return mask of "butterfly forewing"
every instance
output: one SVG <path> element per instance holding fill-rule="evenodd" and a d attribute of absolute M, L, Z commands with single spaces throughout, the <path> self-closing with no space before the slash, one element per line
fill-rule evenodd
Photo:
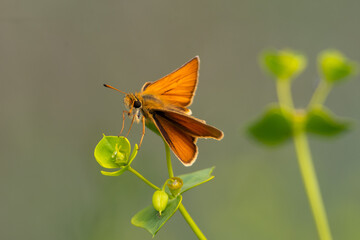
<path fill-rule="evenodd" d="M 178 69 L 164 77 L 154 82 L 149 82 L 145 83 L 142 89 L 142 95 L 151 95 L 155 96 L 162 101 L 166 103 L 176 105 L 174 106 L 186 107 L 190 105 L 192 101 L 196 89 L 198 78 L 199 62 L 199 58 L 195 57 L 187 63 Z"/>

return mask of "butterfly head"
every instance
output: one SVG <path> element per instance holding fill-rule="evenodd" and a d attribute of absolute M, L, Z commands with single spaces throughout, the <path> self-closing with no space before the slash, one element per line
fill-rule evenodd
<path fill-rule="evenodd" d="M 126 94 L 124 98 L 124 103 L 125 107 L 129 110 L 128 112 L 130 117 L 134 116 L 134 115 L 136 116 L 136 120 L 139 121 L 141 118 L 141 113 L 142 101 L 134 94 Z"/>
<path fill-rule="evenodd" d="M 140 100 L 134 95 L 136 94 L 126 94 L 124 100 L 124 104 L 127 109 L 131 110 L 132 108 L 137 109 L 141 108 L 142 104 Z"/>
<path fill-rule="evenodd" d="M 104 84 L 105 87 L 110 88 L 117 91 L 122 93 L 125 94 L 124 103 L 125 107 L 129 110 L 127 114 L 131 117 L 135 115 L 136 116 L 136 120 L 139 121 L 141 116 L 141 112 L 140 109 L 142 106 L 142 99 L 140 95 L 138 94 L 126 93 L 118 89 L 106 84 Z"/>

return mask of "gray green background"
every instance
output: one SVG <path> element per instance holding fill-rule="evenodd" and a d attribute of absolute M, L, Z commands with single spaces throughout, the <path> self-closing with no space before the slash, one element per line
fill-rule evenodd
<path fill-rule="evenodd" d="M 173 157 L 174 174 L 182 174 L 216 165 L 214 180 L 184 194 L 183 203 L 203 231 L 210 239 L 287 240 L 317 239 L 317 233 L 307 200 L 291 142 L 279 148 L 265 148 L 247 137 L 244 130 L 248 123 L 257 117 L 268 103 L 276 101 L 274 81 L 261 71 L 258 62 L 259 53 L 266 48 L 291 48 L 301 51 L 309 57 L 308 68 L 293 84 L 293 94 L 297 107 L 305 107 L 319 80 L 316 65 L 316 56 L 322 49 L 337 48 L 352 59 L 360 61 L 359 1 L 283 1 L 151 1 L 1 0 L 0 5 L 0 203 L 0 239 L 152 239 L 147 232 L 131 225 L 130 220 L 135 213 L 151 203 L 152 190 L 129 172 L 120 177 L 107 177 L 100 174 L 101 168 L 94 159 L 93 151 L 102 134 L 117 135 L 121 128 L 122 94 L 101 87 L 104 82 L 128 92 L 138 91 L 146 81 L 153 81 L 172 71 L 196 55 L 201 58 L 200 79 L 194 102 L 191 107 L 194 115 L 223 130 L 225 134 L 223 141 L 199 140 L 199 157 L 191 168 L 184 167 Z M 330 141 L 311 136 L 311 147 L 334 239 L 351 240 L 360 238 L 360 176 L 359 119 L 360 81 L 356 80 L 339 85 L 331 94 L 326 104 L 337 114 L 355 119 L 354 130 Z M 147 130 L 142 148 L 133 164 L 135 168 L 157 185 L 161 185 L 167 177 L 164 148 L 158 136 Z M 180 214 L 176 213 L 158 234 L 155 239 L 196 239 Z M 134 126 L 129 138 L 132 143 L 139 142 L 142 126 Z"/>

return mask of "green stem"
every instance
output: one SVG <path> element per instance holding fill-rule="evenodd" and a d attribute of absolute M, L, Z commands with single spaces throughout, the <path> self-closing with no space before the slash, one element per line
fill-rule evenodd
<path fill-rule="evenodd" d="M 170 179 L 171 177 L 175 177 L 174 176 L 171 160 L 171 156 L 170 149 L 167 143 L 164 140 L 166 154 L 167 166 Z"/>
<path fill-rule="evenodd" d="M 289 108 L 294 108 L 293 102 L 291 94 L 291 81 L 289 80 L 278 79 L 277 82 L 277 91 L 279 102 L 282 105 Z"/>
<path fill-rule="evenodd" d="M 184 218 L 191 228 L 197 237 L 202 240 L 206 240 L 206 238 L 205 236 L 200 229 L 196 224 L 190 215 L 185 208 L 182 203 L 180 203 L 179 208 L 180 213 L 182 214 Z M 167 143 L 164 140 L 166 154 L 166 158 L 169 176 L 170 178 L 175 176 L 174 175 L 171 160 L 171 156 L 170 149 Z"/>
<path fill-rule="evenodd" d="M 148 185 L 154 189 L 157 190 L 161 190 L 160 188 L 153 184 L 148 180 L 144 177 L 138 172 L 136 170 L 129 166 L 128 169 L 129 171 L 133 173 L 142 180 Z"/>
<path fill-rule="evenodd" d="M 299 126 L 298 128 L 295 128 L 294 135 L 294 142 L 296 150 L 298 157 L 298 161 L 303 180 L 312 211 L 316 224 L 318 231 L 319 236 L 321 240 L 331 240 L 332 238 L 323 202 L 321 195 L 320 190 L 312 160 L 308 142 L 303 126 Z M 302 123 L 298 123 L 302 125 Z"/>
<path fill-rule="evenodd" d="M 198 238 L 198 239 L 205 240 L 206 240 L 206 238 L 204 234 L 201 231 L 189 214 L 185 208 L 182 203 L 179 206 L 179 210 L 180 212 L 183 216 L 186 221 L 192 229 Z"/>
<path fill-rule="evenodd" d="M 332 85 L 325 81 L 321 81 L 318 86 L 314 93 L 312 98 L 310 102 L 308 107 L 309 109 L 316 106 L 322 106 L 325 102 L 326 99 L 332 88 Z"/>
<path fill-rule="evenodd" d="M 318 233 L 321 240 L 331 240 L 332 238 L 328 222 L 316 175 L 305 130 L 305 116 L 294 115 L 294 128 L 293 137 L 300 169 L 308 198 L 316 224 Z M 284 80 L 277 80 L 277 89 L 279 102 L 282 106 L 290 108 L 295 115 L 295 111 L 291 94 L 290 81 Z M 323 104 L 332 86 L 322 82 L 316 91 L 313 98 L 310 103 L 311 108 L 317 104 Z"/>

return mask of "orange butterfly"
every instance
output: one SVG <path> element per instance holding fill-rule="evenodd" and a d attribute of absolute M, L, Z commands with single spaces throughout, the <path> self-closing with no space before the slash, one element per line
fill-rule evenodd
<path fill-rule="evenodd" d="M 195 162 L 198 152 L 196 142 L 198 138 L 213 138 L 219 140 L 223 138 L 223 132 L 214 127 L 207 125 L 204 121 L 191 116 L 191 110 L 187 108 L 192 102 L 194 96 L 198 81 L 199 57 L 195 57 L 177 70 L 154 82 L 146 82 L 139 93 L 125 93 L 111 86 L 104 84 L 104 86 L 116 90 L 125 94 L 124 103 L 128 111 L 123 111 L 123 120 L 121 132 L 124 128 L 125 112 L 132 120 L 128 134 L 135 120 L 138 124 L 142 120 L 143 130 L 139 146 L 141 145 L 145 132 L 145 124 L 148 126 L 152 124 L 155 126 L 174 153 L 185 166 L 190 166 Z"/>

